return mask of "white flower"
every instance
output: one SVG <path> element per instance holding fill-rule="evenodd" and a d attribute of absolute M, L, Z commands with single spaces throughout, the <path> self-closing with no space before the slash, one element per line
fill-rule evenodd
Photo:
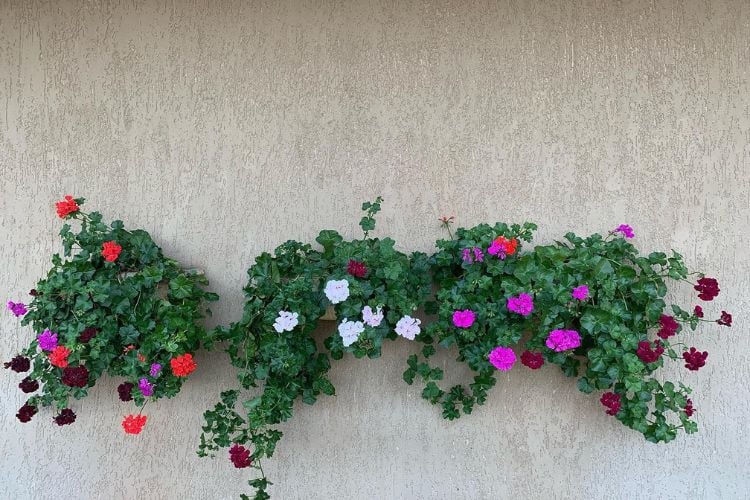
<path fill-rule="evenodd" d="M 421 332 L 419 325 L 421 324 L 421 320 L 405 315 L 397 323 L 395 329 L 396 333 L 401 336 L 410 340 L 414 340 L 414 338 Z"/>
<path fill-rule="evenodd" d="M 286 331 L 291 331 L 299 324 L 298 317 L 298 313 L 283 311 L 279 311 L 279 315 L 275 321 L 273 325 L 274 329 L 279 333 Z"/>
<path fill-rule="evenodd" d="M 382 321 L 384 316 L 381 307 L 378 307 L 375 313 L 370 306 L 365 306 L 362 310 L 362 314 L 364 322 L 368 325 L 372 327 L 376 327 L 380 325 Z"/>
<path fill-rule="evenodd" d="M 336 304 L 345 301 L 349 296 L 349 282 L 345 279 L 340 280 L 329 280 L 326 284 L 324 292 L 327 297 L 332 304 Z"/>
<path fill-rule="evenodd" d="M 362 322 L 358 321 L 348 321 L 345 317 L 338 327 L 338 331 L 343 341 L 343 345 L 348 347 L 356 341 L 361 333 L 364 331 L 364 326 Z"/>

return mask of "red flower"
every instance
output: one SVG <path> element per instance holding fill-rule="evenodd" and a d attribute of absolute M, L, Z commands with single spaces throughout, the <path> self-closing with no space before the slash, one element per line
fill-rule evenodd
<path fill-rule="evenodd" d="M 20 408 L 16 416 L 20 422 L 25 423 L 29 422 L 33 416 L 37 413 L 37 407 L 32 405 L 27 402 Z"/>
<path fill-rule="evenodd" d="M 56 367 L 60 368 L 64 368 L 68 366 L 68 362 L 67 357 L 71 354 L 71 350 L 63 346 L 58 346 L 53 349 L 49 355 L 49 359 L 51 364 Z"/>
<path fill-rule="evenodd" d="M 57 214 L 60 218 L 64 218 L 72 213 L 78 212 L 80 207 L 71 195 L 66 195 L 62 201 L 56 202 L 56 206 Z"/>
<path fill-rule="evenodd" d="M 143 415 L 132 415 L 132 414 L 125 417 L 122 422 L 122 426 L 127 434 L 139 434 L 142 430 L 145 425 L 147 420 L 147 416 Z"/>
<path fill-rule="evenodd" d="M 142 363 L 146 361 L 146 358 L 140 353 L 137 354 L 137 359 Z"/>
<path fill-rule="evenodd" d="M 703 318 L 704 316 L 704 314 L 701 306 L 697 305 L 696 305 L 694 309 L 694 315 L 699 318 Z"/>
<path fill-rule="evenodd" d="M 104 243 L 103 242 L 101 254 L 107 262 L 114 262 L 118 257 L 122 251 L 122 247 L 114 241 L 109 241 Z"/>
<path fill-rule="evenodd" d="M 347 267 L 347 272 L 351 275 L 358 278 L 364 278 L 367 273 L 367 268 L 364 263 L 359 261 L 353 260 L 349 260 Z"/>
<path fill-rule="evenodd" d="M 180 356 L 175 357 L 170 360 L 170 364 L 174 375 L 179 377 L 183 377 L 187 376 L 195 370 L 198 365 L 194 362 L 191 354 L 187 353 Z"/>
<path fill-rule="evenodd" d="M 683 357 L 686 362 L 685 367 L 692 371 L 696 371 L 705 366 L 705 362 L 709 352 L 703 352 L 697 351 L 696 347 L 691 347 L 690 350 L 683 353 Z"/>
<path fill-rule="evenodd" d="M 68 425 L 74 423 L 76 419 L 76 414 L 70 409 L 66 408 L 61 411 L 59 415 L 53 418 L 53 419 L 58 426 Z"/>
<path fill-rule="evenodd" d="M 31 379 L 30 377 L 26 377 L 20 382 L 18 387 L 25 393 L 30 393 L 34 392 L 39 389 L 39 384 L 37 380 Z"/>
<path fill-rule="evenodd" d="M 695 410 L 691 399 L 687 399 L 686 406 L 684 407 L 684 411 L 687 417 L 691 417 L 694 414 Z"/>
<path fill-rule="evenodd" d="M 601 396 L 600 401 L 602 405 L 609 409 L 605 412 L 609 415 L 613 416 L 617 414 L 620 410 L 621 406 L 621 395 L 611 392 L 606 392 Z"/>
<path fill-rule="evenodd" d="M 132 393 L 132 389 L 134 388 L 134 384 L 129 382 L 122 382 L 117 388 L 119 399 L 124 402 L 133 400 Z"/>
<path fill-rule="evenodd" d="M 721 313 L 721 317 L 716 322 L 720 325 L 731 327 L 732 323 L 732 316 L 731 314 L 726 312 L 727 311 L 722 311 Z"/>
<path fill-rule="evenodd" d="M 660 329 L 656 335 L 663 339 L 667 339 L 677 333 L 680 327 L 679 323 L 672 316 L 666 315 L 661 315 L 659 320 L 660 324 Z"/>
<path fill-rule="evenodd" d="M 701 277 L 703 278 L 699 279 L 694 287 L 694 289 L 700 292 L 698 296 L 701 300 L 707 301 L 711 301 L 718 295 L 720 291 L 717 280 L 713 278 Z"/>
<path fill-rule="evenodd" d="M 661 345 L 660 341 L 656 340 L 654 343 L 654 349 L 652 350 L 651 342 L 645 341 L 639 342 L 638 347 L 636 353 L 641 360 L 645 363 L 653 363 L 657 361 L 661 356 L 664 352 L 664 348 Z"/>
<path fill-rule="evenodd" d="M 9 369 L 15 372 L 20 373 L 28 371 L 30 368 L 30 359 L 20 355 L 16 355 L 11 361 L 4 363 L 4 368 Z"/>
<path fill-rule="evenodd" d="M 252 463 L 250 456 L 250 450 L 246 449 L 245 447 L 238 444 L 234 444 L 229 451 L 229 455 L 230 459 L 236 468 L 244 468 L 249 467 Z"/>
<path fill-rule="evenodd" d="M 85 366 L 78 366 L 76 367 L 64 367 L 61 380 L 64 384 L 71 387 L 77 387 L 81 388 L 86 386 L 88 383 L 89 373 Z"/>
<path fill-rule="evenodd" d="M 544 359 L 542 354 L 537 352 L 533 352 L 526 350 L 521 355 L 521 363 L 531 369 L 535 370 L 541 367 L 544 363 Z"/>
<path fill-rule="evenodd" d="M 94 327 L 88 327 L 81 332 L 78 337 L 79 342 L 83 343 L 87 343 L 94 338 L 98 334 L 99 330 Z"/>

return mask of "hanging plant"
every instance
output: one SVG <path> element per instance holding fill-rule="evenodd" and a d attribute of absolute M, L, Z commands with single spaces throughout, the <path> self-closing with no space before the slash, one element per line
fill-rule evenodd
<path fill-rule="evenodd" d="M 204 308 L 204 302 L 216 300 L 217 296 L 204 290 L 207 280 L 200 274 L 182 269 L 176 261 L 166 258 L 147 232 L 140 230 L 126 231 L 121 220 L 106 225 L 98 212 L 84 213 L 81 208 L 85 199 L 68 196 L 56 205 L 59 218 L 78 223 L 78 232 L 66 223 L 60 232 L 64 250 L 63 256 L 53 255 L 51 269 L 29 294 L 33 297 L 29 304 L 9 302 L 8 308 L 35 332 L 35 337 L 23 351 L 4 366 L 26 376 L 18 386 L 23 392 L 35 394 L 18 410 L 17 419 L 27 423 L 37 412 L 39 407 L 53 406 L 57 411 L 54 421 L 59 425 L 72 424 L 76 418 L 70 399 L 82 399 L 104 373 L 126 379 L 117 387 L 119 399 L 132 402 L 141 409 L 149 401 L 177 395 L 186 377 L 197 367 L 191 355 L 198 349 L 206 332 L 200 322 L 210 311 Z M 146 423 L 146 416 L 139 412 L 125 417 L 122 423 L 125 433 L 138 434 Z"/>

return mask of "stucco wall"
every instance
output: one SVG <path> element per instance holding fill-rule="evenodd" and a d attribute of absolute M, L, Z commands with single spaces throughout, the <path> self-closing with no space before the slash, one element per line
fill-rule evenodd
<path fill-rule="evenodd" d="M 642 250 L 677 248 L 691 266 L 718 276 L 723 293 L 710 312 L 723 307 L 737 315 L 732 330 L 709 327 L 687 340 L 711 352 L 706 367 L 696 374 L 673 364 L 663 374 L 693 385 L 700 433 L 656 446 L 605 415 L 595 396 L 582 395 L 557 369 L 509 371 L 476 414 L 449 424 L 400 379 L 410 344 L 390 343 L 379 361 L 339 361 L 331 371 L 339 396 L 298 408 L 274 459 L 265 465 L 278 499 L 607 498 L 749 498 L 748 341 L 750 213 L 750 9 L 746 1 L 521 1 L 510 2 L 274 1 L 262 2 L 1 2 L 0 14 L 0 298 L 21 297 L 47 269 L 50 254 L 59 248 L 52 203 L 67 192 L 88 198 L 88 206 L 150 231 L 160 245 L 187 265 L 202 267 L 221 296 L 213 322 L 227 323 L 240 317 L 245 270 L 257 254 L 289 238 L 311 240 L 322 227 L 356 235 L 360 203 L 381 193 L 387 199 L 377 233 L 393 235 L 403 250 L 431 250 L 440 214 L 456 214 L 460 223 L 534 220 L 540 225 L 537 241 L 548 242 L 570 229 L 582 233 L 605 231 L 624 221 L 634 226 Z M 118 424 L 130 407 L 116 400 L 114 380 L 101 381 L 86 400 L 76 403 L 77 423 L 58 429 L 45 409 L 29 424 L 20 426 L 13 415 L 24 400 L 14 373 L 0 373 L 0 499 L 63 498 L 236 498 L 247 477 L 225 458 L 200 459 L 194 454 L 204 411 L 234 379 L 221 353 L 200 353 L 199 368 L 178 397 L 150 407 L 146 433 L 127 437 Z M 9 314 L 1 314 L 0 354 L 4 360 L 31 337 Z M 683 286 L 674 294 L 687 308 L 693 295 Z"/>

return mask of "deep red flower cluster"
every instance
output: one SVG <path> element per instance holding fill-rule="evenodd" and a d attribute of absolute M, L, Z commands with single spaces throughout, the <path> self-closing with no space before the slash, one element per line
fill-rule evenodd
<path fill-rule="evenodd" d="M 695 410 L 691 399 L 687 399 L 685 408 L 684 409 L 686 416 L 690 417 L 694 414 Z"/>
<path fill-rule="evenodd" d="M 191 373 L 197 368 L 197 364 L 195 363 L 191 354 L 187 353 L 176 357 L 170 360 L 170 364 L 174 375 L 180 377 L 186 377 Z"/>
<path fill-rule="evenodd" d="M 30 359 L 20 355 L 17 355 L 8 362 L 4 362 L 4 368 L 9 369 L 15 372 L 20 373 L 28 371 L 30 368 Z"/>
<path fill-rule="evenodd" d="M 701 300 L 708 301 L 712 301 L 717 295 L 718 297 L 720 291 L 717 280 L 713 278 L 703 277 L 699 279 L 694 287 L 695 290 L 700 291 L 698 296 Z"/>
<path fill-rule="evenodd" d="M 660 320 L 659 318 L 660 328 L 656 335 L 663 339 L 667 339 L 677 333 L 680 327 L 679 323 L 672 316 L 666 315 L 661 315 Z"/>
<path fill-rule="evenodd" d="M 609 415 L 614 416 L 620 411 L 621 407 L 621 396 L 613 392 L 606 392 L 601 396 L 600 401 L 602 405 L 609 409 L 605 412 Z"/>
<path fill-rule="evenodd" d="M 87 343 L 94 338 L 98 334 L 99 330 L 94 327 L 88 327 L 81 332 L 78 337 L 79 342 L 83 343 Z"/>
<path fill-rule="evenodd" d="M 71 195 L 66 195 L 62 201 L 56 202 L 56 209 L 58 217 L 64 218 L 70 214 L 79 211 L 80 207 L 75 200 Z"/>
<path fill-rule="evenodd" d="M 696 305 L 694 309 L 694 315 L 699 318 L 703 318 L 704 317 L 704 313 L 701 306 L 697 305 Z"/>
<path fill-rule="evenodd" d="M 29 377 L 25 377 L 19 384 L 18 387 L 25 393 L 31 393 L 36 391 L 39 387 L 39 382 Z"/>
<path fill-rule="evenodd" d="M 29 422 L 33 416 L 37 413 L 37 407 L 29 404 L 30 403 L 25 403 L 19 410 L 16 416 L 20 422 L 25 423 Z"/>
<path fill-rule="evenodd" d="M 692 371 L 696 371 L 705 365 L 706 359 L 708 355 L 708 352 L 703 352 L 697 351 L 696 347 L 691 347 L 689 350 L 683 353 L 683 357 L 685 361 L 685 367 Z"/>
<path fill-rule="evenodd" d="M 544 363 L 544 359 L 542 354 L 538 352 L 533 352 L 526 350 L 521 355 L 521 361 L 523 365 L 531 369 L 535 370 L 540 368 Z"/>
<path fill-rule="evenodd" d="M 133 400 L 132 393 L 132 389 L 134 388 L 134 384 L 129 382 L 122 382 L 117 388 L 119 399 L 124 402 L 131 401 Z"/>
<path fill-rule="evenodd" d="M 74 423 L 76 419 L 76 414 L 70 409 L 66 408 L 61 411 L 60 414 L 53 418 L 53 419 L 58 426 L 68 425 Z"/>
<path fill-rule="evenodd" d="M 81 388 L 86 386 L 88 384 L 89 372 L 85 366 L 78 366 L 74 367 L 68 367 L 64 368 L 61 380 L 66 385 L 72 387 L 77 387 Z"/>
<path fill-rule="evenodd" d="M 103 243 L 101 254 L 107 262 L 114 262 L 119 256 L 122 250 L 122 247 L 114 241 L 110 241 Z"/>
<path fill-rule="evenodd" d="M 347 266 L 347 272 L 351 275 L 358 278 L 364 278 L 366 275 L 368 270 L 365 264 L 362 262 L 354 260 L 349 260 Z"/>
<path fill-rule="evenodd" d="M 250 451 L 243 446 L 238 444 L 234 444 L 229 451 L 229 457 L 232 462 L 236 468 L 244 468 L 249 467 L 252 463 L 250 456 Z"/>
<path fill-rule="evenodd" d="M 720 325 L 731 327 L 732 323 L 732 316 L 731 314 L 727 312 L 722 310 L 720 320 L 719 318 L 716 322 Z"/>
<path fill-rule="evenodd" d="M 132 415 L 132 414 L 125 417 L 122 422 L 122 426 L 126 433 L 131 434 L 139 434 L 142 430 L 145 425 L 147 420 L 147 416 L 143 415 Z"/>
<path fill-rule="evenodd" d="M 639 358 L 645 363 L 653 363 L 657 361 L 661 356 L 664 352 L 664 348 L 659 340 L 655 340 L 653 347 L 653 350 L 651 343 L 647 341 L 643 341 L 639 342 L 638 347 L 636 353 Z"/>

